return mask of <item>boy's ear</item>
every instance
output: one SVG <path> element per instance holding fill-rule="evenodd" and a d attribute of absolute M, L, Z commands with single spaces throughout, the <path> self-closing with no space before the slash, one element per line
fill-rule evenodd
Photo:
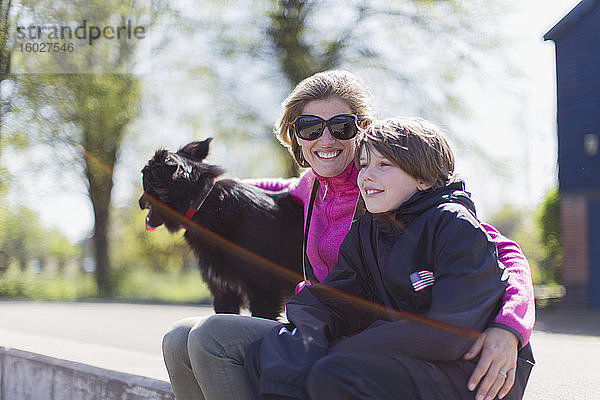
<path fill-rule="evenodd" d="M 417 190 L 422 191 L 424 191 L 429 189 L 433 186 L 421 180 L 418 180 L 417 183 Z"/>
<path fill-rule="evenodd" d="M 207 157 L 209 149 L 209 145 L 213 138 L 207 138 L 206 140 L 202 141 L 191 142 L 176 152 L 179 154 L 183 154 L 188 157 L 197 161 L 201 161 Z"/>

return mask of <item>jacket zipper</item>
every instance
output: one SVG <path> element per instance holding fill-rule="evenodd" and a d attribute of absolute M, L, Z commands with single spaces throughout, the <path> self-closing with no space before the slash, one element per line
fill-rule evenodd
<path fill-rule="evenodd" d="M 326 262 L 324 255 L 323 247 L 327 240 L 332 228 L 332 222 L 330 214 L 330 210 L 334 200 L 335 200 L 335 193 L 333 197 L 330 196 L 330 201 L 324 202 L 328 191 L 328 185 L 325 181 L 325 189 L 324 194 L 322 198 L 322 202 L 324 203 L 325 214 L 327 223 L 326 228 L 321 237 L 319 241 L 318 252 L 319 256 L 323 263 L 324 268 L 329 272 L 329 268 Z"/>

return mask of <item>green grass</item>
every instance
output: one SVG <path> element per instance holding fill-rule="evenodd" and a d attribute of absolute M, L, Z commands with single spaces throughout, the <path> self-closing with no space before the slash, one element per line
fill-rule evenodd
<path fill-rule="evenodd" d="M 134 271 L 127 273 L 120 273 L 119 278 L 114 280 L 113 299 L 131 301 L 137 301 L 187 303 L 201 303 L 210 301 L 210 292 L 197 271 L 178 273 L 162 273 L 143 271 Z M 4 274 L 0 275 L 0 298 L 64 301 L 86 300 L 99 298 L 94 275 L 81 273 L 70 273 L 60 276 L 55 273 L 43 272 L 38 274 L 27 271 L 23 272 L 14 267 L 10 267 Z"/>

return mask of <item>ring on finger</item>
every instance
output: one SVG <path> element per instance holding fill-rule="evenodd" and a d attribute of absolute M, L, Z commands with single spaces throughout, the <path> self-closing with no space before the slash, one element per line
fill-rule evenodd
<path fill-rule="evenodd" d="M 498 375 L 500 375 L 504 377 L 505 378 L 507 378 L 507 374 L 504 370 L 500 370 L 498 373 Z"/>

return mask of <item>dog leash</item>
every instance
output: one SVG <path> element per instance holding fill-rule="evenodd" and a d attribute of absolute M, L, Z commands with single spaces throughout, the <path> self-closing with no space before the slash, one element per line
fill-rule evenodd
<path fill-rule="evenodd" d="M 319 181 L 315 178 L 312 189 L 308 207 L 302 247 L 303 259 L 302 257 L 303 278 L 305 279 L 296 286 L 295 293 L 297 293 L 303 288 L 312 284 L 310 279 L 314 279 L 314 283 L 319 281 L 314 274 L 314 271 L 307 254 L 307 243 L 310 224 L 313 209 L 316 196 L 319 186 Z M 353 215 L 352 222 L 354 222 L 366 213 L 366 209 L 363 198 L 359 194 Z"/>
<path fill-rule="evenodd" d="M 314 271 L 307 254 L 307 245 L 310 223 L 315 200 L 319 185 L 319 181 L 315 178 L 312 188 L 307 213 L 302 246 L 302 260 L 303 278 L 305 279 L 296 286 L 295 293 L 298 293 L 303 287 L 312 285 L 311 279 L 315 282 L 319 282 L 314 273 Z"/>

